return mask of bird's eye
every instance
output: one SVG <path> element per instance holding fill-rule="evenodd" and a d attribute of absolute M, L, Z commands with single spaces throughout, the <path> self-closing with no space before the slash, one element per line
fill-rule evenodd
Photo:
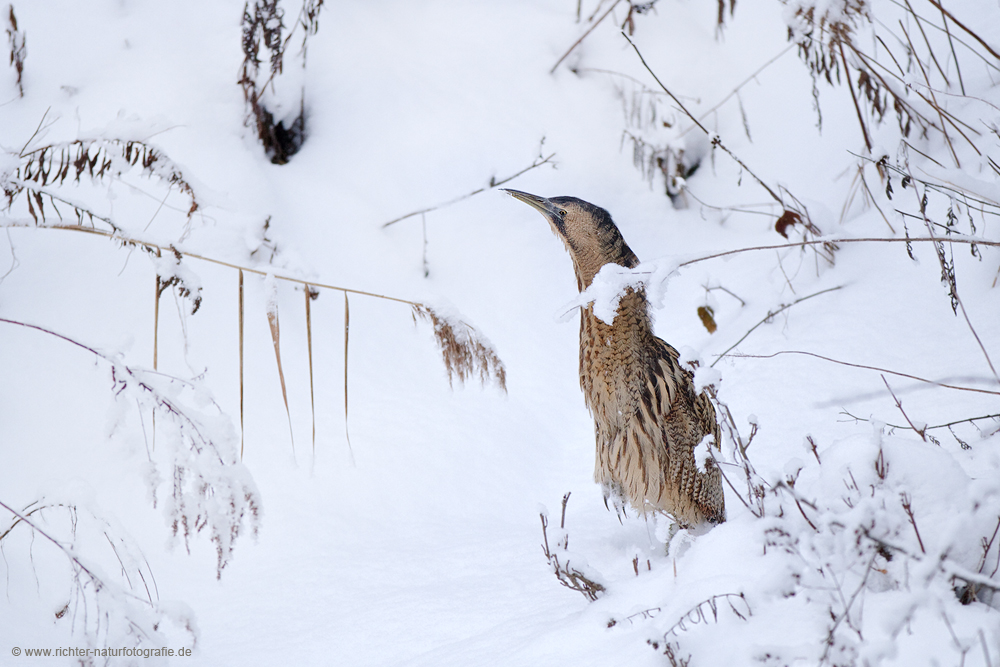
<path fill-rule="evenodd" d="M 567 211 L 565 209 L 561 209 L 560 211 L 559 209 L 559 214 L 561 217 L 565 217 L 567 215 Z"/>

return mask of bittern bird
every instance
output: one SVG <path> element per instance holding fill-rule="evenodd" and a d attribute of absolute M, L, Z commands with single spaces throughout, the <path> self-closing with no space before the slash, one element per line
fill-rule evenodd
<path fill-rule="evenodd" d="M 720 523 L 726 520 L 720 470 L 709 457 L 701 472 L 695 462 L 694 449 L 707 436 L 711 436 L 717 449 L 721 439 L 713 405 L 704 392 L 696 392 L 692 373 L 680 365 L 677 350 L 653 334 L 649 306 L 644 289 L 629 287 L 621 297 L 613 322 L 609 325 L 593 314 L 593 303 L 581 308 L 579 378 L 587 406 L 595 419 L 596 447 L 595 480 L 604 487 L 605 500 L 626 501 L 641 514 L 656 510 L 671 515 L 681 528 L 708 522 Z M 514 190 L 504 191 L 536 209 L 545 217 L 570 254 L 580 292 L 589 287 L 600 268 L 611 262 L 631 269 L 640 263 L 606 210 L 574 197 L 545 198 Z"/>

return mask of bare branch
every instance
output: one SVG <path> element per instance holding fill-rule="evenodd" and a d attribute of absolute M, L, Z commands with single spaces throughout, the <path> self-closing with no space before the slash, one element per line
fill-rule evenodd
<path fill-rule="evenodd" d="M 912 430 L 913 430 L 921 437 L 924 442 L 927 442 L 926 429 L 926 425 L 922 428 L 918 429 L 914 423 L 910 419 L 903 409 L 901 401 L 896 396 L 883 374 L 882 379 L 893 398 L 897 407 L 903 415 Z"/>
<path fill-rule="evenodd" d="M 554 73 L 558 67 L 565 59 L 611 12 L 615 7 L 619 4 L 620 0 L 616 0 L 607 11 L 573 44 L 555 64 L 550 71 L 550 75 Z M 579 18 L 579 11 L 578 13 L 578 20 Z"/>
<path fill-rule="evenodd" d="M 810 356 L 841 365 L 886 373 L 949 389 L 994 395 L 1000 396 L 1000 391 L 957 386 L 931 380 L 908 374 L 877 367 L 847 362 L 838 360 L 811 352 L 794 350 L 784 350 L 765 355 L 735 354 L 731 356 L 743 358 L 768 359 L 784 354 L 796 354 Z"/>
<path fill-rule="evenodd" d="M 412 212 L 382 224 L 382 228 L 385 228 L 403 220 L 443 208 L 464 200 L 488 190 L 493 189 L 510 181 L 529 171 L 545 164 L 550 163 L 556 153 L 552 153 L 544 158 L 540 157 L 534 161 L 531 165 L 508 177 L 498 181 L 493 178 L 491 178 L 488 186 L 482 187 L 464 195 L 430 207 Z"/>
<path fill-rule="evenodd" d="M 841 289 L 844 286 L 837 286 L 835 287 L 826 289 L 798 299 L 796 301 L 783 305 L 776 311 L 768 311 L 767 315 L 757 323 L 740 338 L 722 353 L 718 355 L 716 360 L 709 366 L 713 367 L 731 351 L 747 338 L 752 332 L 762 325 L 772 320 L 775 316 L 797 304 L 817 296 Z"/>

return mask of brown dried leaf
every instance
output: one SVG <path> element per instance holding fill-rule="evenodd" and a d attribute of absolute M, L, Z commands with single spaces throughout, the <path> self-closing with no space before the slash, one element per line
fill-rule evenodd
<path fill-rule="evenodd" d="M 704 326 L 710 334 L 715 332 L 717 329 L 717 325 L 714 319 L 714 311 L 710 306 L 704 305 L 706 306 L 698 306 L 697 313 L 699 318 Z"/>
<path fill-rule="evenodd" d="M 801 222 L 801 217 L 799 213 L 786 209 L 776 222 L 775 226 L 775 230 L 784 237 L 788 239 L 787 228 L 795 225 Z"/>

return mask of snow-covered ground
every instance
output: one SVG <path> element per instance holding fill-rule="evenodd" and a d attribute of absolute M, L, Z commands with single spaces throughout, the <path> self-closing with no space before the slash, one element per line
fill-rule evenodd
<path fill-rule="evenodd" d="M 1000 665 L 1000 535 L 1000 378 L 1000 312 L 997 307 L 1000 122 L 1000 11 L 991 3 L 969 0 L 913 3 L 915 15 L 891 2 L 849 4 L 745 0 L 718 27 L 715 3 L 659 0 L 652 7 L 621 1 L 547 1 L 324 3 L 301 70 L 301 27 L 287 44 L 284 71 L 263 94 L 272 109 L 295 112 L 303 86 L 308 139 L 287 165 L 273 165 L 250 126 L 240 85 L 242 3 L 20 0 L 8 38 L 25 41 L 21 86 L 14 66 L 0 72 L 0 180 L 12 198 L 0 216 L 0 664 L 73 664 L 81 657 L 29 657 L 28 649 L 173 649 L 175 657 L 98 656 L 93 664 L 266 665 L 743 665 Z M 577 293 L 569 257 L 539 215 L 491 186 L 524 171 L 503 185 L 545 196 L 573 195 L 607 208 L 643 264 L 636 273 L 654 298 L 657 335 L 718 372 L 717 390 L 745 444 L 756 424 L 746 466 L 731 442 L 723 445 L 728 521 L 703 535 L 671 534 L 666 517 L 616 517 L 593 482 L 594 428 L 578 387 Z M 831 51 L 838 70 L 814 80 L 788 33 L 811 6 L 814 25 L 855 21 L 852 48 L 877 59 L 883 86 L 924 114 L 932 127 L 901 137 L 891 96 L 878 124 L 857 73 L 863 55 Z M 507 384 L 450 381 L 430 326 L 406 302 L 424 303 L 486 343 L 503 362 Z M 560 585 L 544 553 L 541 513 L 552 552 L 606 588 L 594 601 Z M 669 149 L 700 165 L 672 202 L 654 161 Z M 961 300 L 954 311 L 934 244 L 923 240 L 930 232 L 962 241 L 942 246 Z M 832 265 L 813 246 L 761 249 L 696 261 L 721 252 L 835 238 Z M 29 180 L 44 146 L 69 176 Z M 75 178 L 80 150 L 112 165 L 103 175 Z M 125 162 L 126 143 L 158 153 L 149 170 Z M 784 208 L 812 221 L 791 225 L 784 239 L 774 228 Z M 635 47 L 676 100 L 664 93 L 622 33 L 630 16 Z M 597 285 L 598 309 L 613 295 L 617 277 Z M 302 4 L 283 0 L 286 36 Z M 307 327 L 304 283 L 317 285 Z M 718 328 L 710 334 L 698 314 L 707 305 Z M 280 326 L 280 371 L 270 324 Z M 243 267 L 242 370 L 239 267 Z M 551 74 L 553 65 L 596 24 Z"/>

